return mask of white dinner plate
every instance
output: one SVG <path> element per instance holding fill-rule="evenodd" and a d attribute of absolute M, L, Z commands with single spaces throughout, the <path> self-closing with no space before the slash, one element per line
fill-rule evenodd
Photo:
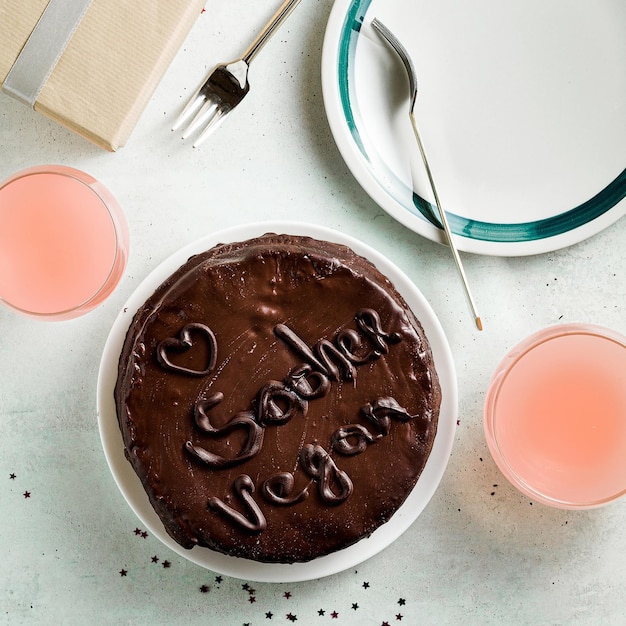
<path fill-rule="evenodd" d="M 409 121 L 408 81 L 400 61 L 373 29 L 370 22 L 376 16 L 401 40 L 415 63 L 418 79 L 417 118 L 433 175 L 459 249 L 474 253 L 511 256 L 546 252 L 581 241 L 614 223 L 626 210 L 626 2 L 619 0 L 576 2 L 569 0 L 474 0 L 335 0 L 325 35 L 322 62 L 323 93 L 328 119 L 339 150 L 358 182 L 385 211 L 412 230 L 435 241 L 444 242 L 436 217 L 437 213 Z"/>
<path fill-rule="evenodd" d="M 144 526 L 177 554 L 213 571 L 237 578 L 262 582 L 293 582 L 319 578 L 345 570 L 373 556 L 399 537 L 416 519 L 432 497 L 444 473 L 452 449 L 457 417 L 457 380 L 449 345 L 437 317 L 424 297 L 407 276 L 382 255 L 360 241 L 326 228 L 305 224 L 286 222 L 266 222 L 237 227 L 206 236 L 180 250 L 162 263 L 145 279 L 131 296 L 115 321 L 106 343 L 100 365 L 97 393 L 98 420 L 102 444 L 110 469 L 121 492 Z M 395 285 L 422 324 L 431 346 L 442 389 L 442 403 L 436 436 L 432 451 L 420 478 L 405 502 L 388 522 L 379 527 L 372 535 L 345 549 L 306 563 L 286 564 L 268 564 L 228 556 L 201 546 L 187 551 L 170 537 L 152 507 L 138 477 L 124 455 L 124 447 L 117 419 L 114 394 L 119 358 L 128 327 L 136 311 L 164 280 L 193 255 L 208 249 L 219 243 L 235 242 L 259 236 L 267 232 L 309 236 L 346 245 L 375 264 Z"/>

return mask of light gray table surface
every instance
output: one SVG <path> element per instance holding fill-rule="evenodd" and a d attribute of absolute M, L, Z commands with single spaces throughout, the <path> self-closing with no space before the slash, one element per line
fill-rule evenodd
<path fill-rule="evenodd" d="M 510 258 L 462 255 L 486 330 L 476 332 L 448 250 L 404 228 L 376 205 L 354 179 L 333 141 L 323 105 L 320 71 L 323 36 L 331 5 L 327 0 L 305 0 L 253 65 L 251 96 L 199 151 L 169 129 L 189 91 L 215 62 L 235 58 L 272 11 L 266 6 L 239 1 L 210 3 L 156 91 L 127 146 L 111 155 L 4 95 L 0 95 L 0 180 L 25 167 L 55 162 L 85 170 L 108 186 L 124 209 L 130 227 L 131 253 L 125 274 L 114 294 L 96 310 L 74 321 L 42 323 L 0 308 L 0 622 L 10 624 L 213 624 L 234 625 L 308 624 L 624 624 L 626 613 L 626 502 L 584 512 L 561 511 L 534 503 L 514 489 L 500 473 L 487 450 L 482 423 L 483 400 L 493 370 L 509 348 L 535 330 L 561 322 L 592 322 L 626 333 L 626 223 L 623 219 L 598 235 L 566 249 L 530 257 Z M 458 376 L 459 420 L 449 465 L 434 497 L 415 523 L 382 553 L 347 571 L 311 582 L 271 584 L 235 579 L 204 569 L 171 551 L 145 530 L 118 490 L 104 456 L 97 427 L 96 384 L 102 349 L 118 312 L 143 278 L 169 255 L 204 234 L 253 221 L 278 219 L 311 221 L 351 234 L 384 254 L 412 279 L 434 308 L 450 343 Z"/>

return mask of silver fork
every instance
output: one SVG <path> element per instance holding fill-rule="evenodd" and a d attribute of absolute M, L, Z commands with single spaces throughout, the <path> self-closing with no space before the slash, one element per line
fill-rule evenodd
<path fill-rule="evenodd" d="M 477 328 L 482 331 L 482 321 L 477 312 L 475 303 L 469 288 L 465 272 L 457 249 L 454 243 L 446 214 L 441 205 L 435 184 L 417 125 L 415 114 L 415 108 L 418 92 L 416 71 L 412 60 L 404 47 L 391 31 L 375 17 L 372 22 L 373 27 L 391 47 L 396 53 L 404 64 L 409 79 L 410 97 L 409 115 L 420 153 L 439 214 L 441 222 L 459 274 L 462 280 Z"/>
<path fill-rule="evenodd" d="M 172 127 L 173 131 L 178 130 L 195 112 L 195 116 L 183 134 L 183 140 L 200 128 L 205 126 L 193 145 L 198 148 L 230 111 L 240 103 L 249 91 L 248 72 L 251 62 L 295 8 L 301 0 L 286 0 L 240 58 L 231 62 L 217 65 L 205 81 L 192 96 Z"/>

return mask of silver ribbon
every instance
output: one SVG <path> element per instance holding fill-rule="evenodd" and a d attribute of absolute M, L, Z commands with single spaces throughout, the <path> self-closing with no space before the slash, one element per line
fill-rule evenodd
<path fill-rule="evenodd" d="M 1 90 L 31 107 L 32 108 L 86 12 L 92 0 L 50 0 L 8 74 Z"/>

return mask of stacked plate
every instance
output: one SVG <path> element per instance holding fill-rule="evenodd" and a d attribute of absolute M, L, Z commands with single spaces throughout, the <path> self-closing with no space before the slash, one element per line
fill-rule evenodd
<path fill-rule="evenodd" d="M 459 249 L 475 253 L 512 256 L 540 253 L 576 243 L 613 223 L 626 212 L 626 123 L 626 36 L 626 4 L 620 0 L 603 0 L 572 5 L 568 0 L 511 2 L 488 0 L 466 3 L 449 0 L 336 0 L 328 25 L 324 47 L 322 72 L 325 104 L 333 134 L 346 163 L 365 190 L 388 213 L 409 228 L 435 241 L 445 241 L 433 217 L 432 200 L 408 119 L 408 85 L 400 63 L 369 25 L 376 16 L 400 39 L 415 63 L 419 83 L 417 117 L 435 180 Z"/>

